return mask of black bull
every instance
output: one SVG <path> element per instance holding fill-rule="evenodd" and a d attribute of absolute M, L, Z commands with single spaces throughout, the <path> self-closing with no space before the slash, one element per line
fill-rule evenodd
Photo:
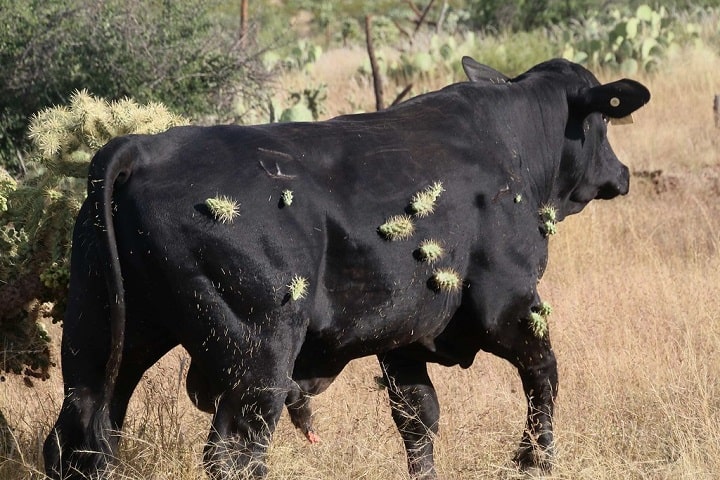
<path fill-rule="evenodd" d="M 469 367 L 480 349 L 500 356 L 517 367 L 528 404 L 526 429 L 514 459 L 521 469 L 549 470 L 553 448 L 552 417 L 558 382 L 556 362 L 546 329 L 546 309 L 535 289 L 547 263 L 548 239 L 556 223 L 596 198 L 608 199 L 628 192 L 629 170 L 617 159 L 606 138 L 608 118 L 625 117 L 650 100 L 648 90 L 629 79 L 602 85 L 585 68 L 563 60 L 548 61 L 513 79 L 466 58 L 463 63 L 470 80 L 421 96 L 382 112 L 344 116 L 323 122 L 252 126 L 180 127 L 158 135 L 115 138 L 95 156 L 90 166 L 87 197 L 74 231 L 69 304 L 64 321 L 62 352 L 65 397 L 60 416 L 44 444 L 46 473 L 56 479 L 104 472 L 115 454 L 129 398 L 143 373 L 170 349 L 180 343 L 193 357 L 187 387 L 197 406 L 215 413 L 203 460 L 212 477 L 264 476 L 266 447 L 285 403 L 293 421 L 312 439 L 308 397 L 324 390 L 351 359 L 376 354 L 384 372 L 395 420 L 404 441 L 412 477 L 435 478 L 432 441 L 438 425 L 439 407 L 426 362 Z M 218 216 L 208 200 L 227 196 L 225 217 Z"/>

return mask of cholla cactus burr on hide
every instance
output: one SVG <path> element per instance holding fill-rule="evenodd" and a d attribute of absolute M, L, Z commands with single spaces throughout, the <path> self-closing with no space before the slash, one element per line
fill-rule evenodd
<path fill-rule="evenodd" d="M 414 225 L 411 217 L 407 215 L 396 215 L 387 219 L 377 230 L 386 238 L 391 241 L 404 240 L 412 236 L 414 232 Z"/>
<path fill-rule="evenodd" d="M 530 314 L 529 321 L 529 325 L 535 336 L 539 338 L 543 338 L 547 335 L 548 329 L 548 318 L 552 312 L 552 308 L 550 304 L 543 301 L 538 307 L 534 307 L 533 311 Z"/>
<path fill-rule="evenodd" d="M 307 279 L 301 276 L 295 275 L 287 286 L 290 294 L 290 298 L 294 301 L 298 300 L 305 297 L 308 291 L 309 283 Z"/>
<path fill-rule="evenodd" d="M 538 212 L 542 222 L 543 222 L 543 228 L 545 232 L 545 236 L 553 235 L 557 233 L 557 210 L 553 205 L 547 204 L 540 207 L 539 212 Z"/>
<path fill-rule="evenodd" d="M 239 204 L 235 201 L 225 195 L 208 198 L 205 202 L 205 204 L 208 208 L 210 212 L 216 220 L 222 223 L 231 223 L 239 214 Z"/>
<path fill-rule="evenodd" d="M 414 214 L 420 217 L 426 217 L 434 212 L 435 204 L 441 193 L 445 191 L 441 182 L 435 182 L 423 190 L 415 194 L 412 199 L 410 207 Z"/>
<path fill-rule="evenodd" d="M 435 285 L 440 291 L 449 292 L 454 292 L 459 290 L 462 284 L 462 281 L 458 272 L 451 268 L 437 268 L 433 274 L 433 281 Z"/>
<path fill-rule="evenodd" d="M 286 189 L 281 192 L 281 199 L 284 206 L 288 206 L 292 205 L 294 197 L 293 195 L 293 191 L 288 189 Z"/>
<path fill-rule="evenodd" d="M 430 263 L 434 262 L 441 258 L 444 254 L 444 249 L 441 243 L 439 241 L 428 239 L 421 242 L 418 248 L 419 253 L 422 260 Z"/>

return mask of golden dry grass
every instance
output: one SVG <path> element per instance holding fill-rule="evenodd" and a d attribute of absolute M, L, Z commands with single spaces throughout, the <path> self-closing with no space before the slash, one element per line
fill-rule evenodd
<path fill-rule="evenodd" d="M 610 129 L 616 152 L 635 172 L 663 171 L 659 176 L 634 176 L 630 195 L 610 202 L 594 202 L 584 212 L 563 222 L 551 242 L 550 264 L 539 290 L 555 308 L 549 325 L 560 368 L 560 392 L 556 422 L 557 456 L 553 479 L 715 479 L 720 469 L 720 227 L 720 168 L 718 164 L 718 129 L 713 125 L 712 97 L 720 92 L 720 58 L 708 50 L 691 50 L 676 58 L 663 73 L 644 79 L 654 95 L 651 104 L 636 114 L 636 125 Z M 401 441 L 390 418 L 386 395 L 373 381 L 380 370 L 371 358 L 353 362 L 328 391 L 314 400 L 317 430 L 324 441 L 311 447 L 283 415 L 270 450 L 270 479 L 367 479 L 407 478 Z M 438 471 L 446 479 L 516 478 L 510 459 L 523 428 L 525 407 L 518 376 L 508 363 L 481 353 L 471 369 L 431 367 L 440 398 L 442 414 L 437 450 Z M 132 400 L 117 478 L 188 479 L 203 478 L 200 458 L 210 419 L 192 407 L 184 392 L 185 353 L 176 349 L 148 373 Z M 40 479 L 40 445 L 56 416 L 63 395 L 58 371 L 54 378 L 29 390 L 13 377 L 0 385 L 0 406 L 14 428 L 18 447 L 10 459 L 0 460 L 0 479 Z M 329 92 L 348 91 L 342 76 L 336 73 Z"/>

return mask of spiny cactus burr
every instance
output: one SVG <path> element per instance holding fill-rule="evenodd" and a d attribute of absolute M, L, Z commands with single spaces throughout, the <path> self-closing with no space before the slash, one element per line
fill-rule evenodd
<path fill-rule="evenodd" d="M 535 336 L 539 338 L 543 338 L 547 335 L 548 329 L 548 318 L 552 312 L 552 308 L 549 303 L 542 301 L 539 306 L 533 308 L 530 314 L 529 321 L 529 325 Z"/>
<path fill-rule="evenodd" d="M 205 204 L 208 208 L 210 212 L 216 220 L 222 223 L 231 223 L 239 214 L 239 205 L 235 200 L 223 195 L 206 199 Z"/>
<path fill-rule="evenodd" d="M 301 276 L 295 275 L 287 286 L 290 294 L 290 298 L 294 301 L 298 300 L 305 297 L 308 291 L 309 283 L 307 279 Z"/>
<path fill-rule="evenodd" d="M 284 206 L 288 206 L 292 205 L 293 199 L 293 194 L 292 190 L 286 189 L 281 192 L 281 199 Z"/>
<path fill-rule="evenodd" d="M 387 239 L 393 241 L 404 240 L 412 236 L 414 232 L 414 225 L 411 217 L 407 215 L 396 215 L 387 219 L 386 222 L 379 226 L 377 231 Z"/>
<path fill-rule="evenodd" d="M 444 249 L 441 243 L 439 241 L 428 239 L 421 242 L 418 248 L 419 253 L 422 260 L 430 263 L 434 262 L 441 258 L 444 254 Z"/>
<path fill-rule="evenodd" d="M 446 292 L 454 292 L 459 290 L 462 284 L 462 281 L 458 272 L 451 268 L 437 268 L 433 274 L 433 280 L 434 284 L 438 290 Z"/>
<path fill-rule="evenodd" d="M 410 207 L 414 214 L 419 217 L 424 217 L 434 213 L 435 204 L 441 193 L 445 191 L 441 182 L 436 182 L 414 195 L 411 202 Z"/>
<path fill-rule="evenodd" d="M 536 337 L 540 338 L 544 338 L 548 331 L 548 327 L 546 318 L 537 312 L 531 312 L 529 320 L 530 322 L 530 327 Z"/>
<path fill-rule="evenodd" d="M 545 236 L 553 235 L 557 233 L 557 211 L 555 207 L 551 205 L 548 204 L 541 206 L 538 213 L 543 223 L 543 228 L 545 232 Z"/>

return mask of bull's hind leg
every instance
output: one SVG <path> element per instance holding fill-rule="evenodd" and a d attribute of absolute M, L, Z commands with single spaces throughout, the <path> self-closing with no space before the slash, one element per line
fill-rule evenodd
<path fill-rule="evenodd" d="M 108 357 L 109 332 L 99 319 L 103 316 L 91 316 L 87 307 L 83 316 L 72 316 L 66 314 L 62 350 L 62 361 L 65 395 L 59 416 L 44 445 L 45 470 L 48 476 L 54 479 L 81 479 L 101 477 L 115 456 L 119 439 L 118 433 L 122 427 L 128 402 L 132 393 L 143 373 L 174 345 L 165 335 L 156 335 L 149 331 L 137 332 L 131 328 L 127 331 L 122 363 L 107 416 L 103 411 L 102 393 L 105 376 L 105 363 Z"/>
<path fill-rule="evenodd" d="M 195 375 L 204 375 L 215 404 L 212 425 L 204 451 L 204 461 L 206 470 L 212 479 L 263 478 L 266 474 L 265 456 L 267 448 L 280 416 L 288 393 L 292 387 L 291 377 L 293 365 L 299 346 L 298 334 L 293 327 L 284 325 L 284 319 L 269 315 L 261 315 L 257 321 L 253 320 L 242 321 L 226 312 L 227 321 L 211 321 L 205 325 L 211 325 L 201 345 L 186 345 L 192 356 Z"/>
<path fill-rule="evenodd" d="M 409 472 L 413 479 L 431 480 L 436 478 L 433 454 L 433 440 L 438 431 L 439 405 L 436 393 L 428 374 L 425 362 L 403 358 L 398 352 L 390 352 L 379 357 L 389 395 L 393 419 L 403 439 L 407 455 Z"/>

